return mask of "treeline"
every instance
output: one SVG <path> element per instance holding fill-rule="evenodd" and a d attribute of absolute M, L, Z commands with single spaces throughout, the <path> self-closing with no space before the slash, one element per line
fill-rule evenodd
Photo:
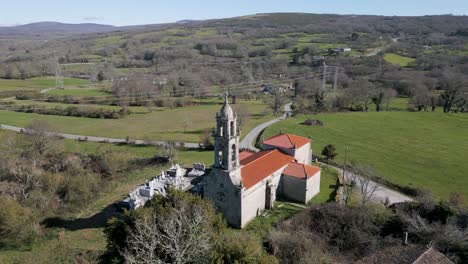
<path fill-rule="evenodd" d="M 104 109 L 100 108 L 80 107 L 71 106 L 67 107 L 55 106 L 57 107 L 50 107 L 38 105 L 31 104 L 27 105 L 18 105 L 11 103 L 0 103 L 0 109 L 26 113 L 32 113 L 45 115 L 68 116 L 89 118 L 110 119 L 119 119 L 131 114 L 131 110 L 127 108 L 122 108 L 118 111 L 114 110 Z"/>

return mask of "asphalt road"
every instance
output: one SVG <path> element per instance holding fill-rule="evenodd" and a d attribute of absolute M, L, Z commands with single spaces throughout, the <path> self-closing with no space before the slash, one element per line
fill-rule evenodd
<path fill-rule="evenodd" d="M 244 138 L 240 143 L 240 148 L 254 150 L 254 151 L 258 151 L 258 150 L 255 146 L 255 144 L 256 140 L 262 131 L 268 127 L 286 118 L 291 112 L 291 104 L 287 104 L 284 108 L 284 114 L 280 117 L 274 119 L 259 125 L 252 129 Z"/>
<path fill-rule="evenodd" d="M 67 139 L 78 140 L 88 141 L 92 142 L 113 143 L 127 143 L 127 139 L 117 138 L 100 137 L 92 136 L 88 136 L 71 134 L 59 133 L 50 133 L 51 137 L 53 135 L 62 137 Z M 131 144 L 140 145 L 152 144 L 163 145 L 168 143 L 164 141 L 153 141 L 149 142 L 142 140 L 133 140 L 130 139 Z M 18 132 L 27 132 L 27 129 L 19 127 L 1 124 L 0 125 L 1 129 L 13 131 Z M 199 143 L 179 142 L 174 142 L 178 146 L 182 146 L 186 148 L 194 149 L 195 148 L 199 148 Z"/>
<path fill-rule="evenodd" d="M 391 204 L 409 201 L 414 201 L 414 199 L 400 193 L 378 183 L 369 179 L 367 186 L 366 191 L 371 192 L 373 188 L 376 188 L 371 198 L 372 201 L 384 203 L 388 201 L 390 205 Z M 351 172 L 347 171 L 346 176 L 347 179 L 355 179 L 356 188 L 360 189 L 360 182 L 358 178 L 361 176 L 356 175 Z M 343 175 L 343 170 L 337 167 L 330 166 L 337 170 Z"/>

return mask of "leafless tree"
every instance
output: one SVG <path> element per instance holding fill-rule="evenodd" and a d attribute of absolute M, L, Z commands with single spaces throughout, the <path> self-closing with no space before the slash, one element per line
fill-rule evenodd
<path fill-rule="evenodd" d="M 183 130 L 185 135 L 187 128 L 188 128 L 192 125 L 192 121 L 191 118 L 188 114 L 185 114 L 182 123 L 183 121 Z"/>
<path fill-rule="evenodd" d="M 374 171 L 371 167 L 367 166 L 362 166 L 357 168 L 355 172 L 357 175 L 355 176 L 355 180 L 357 180 L 357 184 L 359 187 L 360 194 L 361 200 L 361 204 L 364 205 L 366 204 L 374 198 L 375 194 L 375 192 L 379 190 L 380 186 L 379 184 L 371 180 L 375 175 Z"/>
<path fill-rule="evenodd" d="M 48 122 L 41 120 L 33 120 L 30 126 L 27 127 L 27 132 L 26 134 L 27 140 L 30 144 L 31 151 L 36 152 L 40 155 L 43 155 L 57 147 L 61 141 L 56 138 L 53 133 L 54 133 L 52 126 Z"/>
<path fill-rule="evenodd" d="M 159 216 L 154 213 L 136 222 L 134 230 L 130 232 L 127 242 L 129 246 L 123 255 L 128 264 L 138 263 L 175 263 L 179 264 L 186 263 L 196 263 L 201 261 L 208 253 L 211 247 L 210 236 L 206 230 L 206 220 L 202 210 L 197 210 L 200 208 L 193 208 L 179 207 L 172 210 L 164 217 Z"/>
<path fill-rule="evenodd" d="M 368 166 L 356 166 L 351 172 L 347 172 L 344 178 L 344 188 L 343 190 L 345 198 L 345 203 L 347 204 L 350 202 L 353 191 L 356 186 L 358 188 L 361 201 L 361 205 L 365 205 L 375 197 L 375 193 L 380 189 L 380 185 L 377 183 L 371 180 L 375 176 L 374 172 L 372 168 Z"/>

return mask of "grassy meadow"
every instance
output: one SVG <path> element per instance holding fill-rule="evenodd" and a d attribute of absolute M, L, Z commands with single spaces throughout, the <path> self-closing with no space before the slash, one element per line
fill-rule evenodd
<path fill-rule="evenodd" d="M 152 112 L 142 108 L 139 108 L 132 114 L 120 119 L 98 119 L 60 116 L 44 115 L 28 113 L 22 113 L 7 111 L 0 111 L 0 123 L 5 124 L 23 127 L 29 125 L 32 120 L 38 119 L 47 121 L 59 132 L 82 135 L 118 138 L 142 139 L 161 140 L 169 140 L 193 142 L 199 142 L 202 134 L 207 130 L 215 126 L 215 114 L 220 108 L 220 104 L 216 103 L 177 108 L 154 108 Z M 249 131 L 255 126 L 272 118 L 272 116 L 266 105 L 258 101 L 238 101 L 238 104 L 232 106 L 236 109 L 241 108 L 250 114 L 244 125 L 241 126 L 242 131 Z"/>
<path fill-rule="evenodd" d="M 411 63 L 415 61 L 415 59 L 413 58 L 407 57 L 392 53 L 386 53 L 384 56 L 384 60 L 392 64 L 398 65 L 402 67 L 406 67 L 410 65 Z"/>
<path fill-rule="evenodd" d="M 23 90 L 30 90 L 50 88 L 55 87 L 55 77 L 39 77 L 25 80 L 9 79 L 0 79 L 0 91 Z M 88 85 L 90 81 L 81 79 L 73 78 L 64 78 L 64 83 L 65 87 L 69 86 L 73 86 Z"/>
<path fill-rule="evenodd" d="M 301 116 L 285 120 L 274 125 L 266 130 L 265 137 L 271 136 L 281 131 L 311 137 L 313 141 L 312 146 L 314 153 L 320 155 L 321 151 L 325 145 L 332 144 L 336 146 L 338 153 L 336 160 L 340 163 L 344 163 L 344 148 L 348 146 L 348 161 L 373 166 L 378 175 L 394 183 L 402 185 L 431 190 L 436 197 L 447 198 L 452 192 L 459 192 L 468 195 L 468 183 L 466 179 L 468 168 L 466 160 L 468 151 L 468 115 L 458 114 L 431 113 L 393 112 L 351 113 L 323 114 L 311 116 Z M 319 119 L 325 124 L 321 127 L 313 126 L 306 126 L 301 124 L 306 118 Z"/>

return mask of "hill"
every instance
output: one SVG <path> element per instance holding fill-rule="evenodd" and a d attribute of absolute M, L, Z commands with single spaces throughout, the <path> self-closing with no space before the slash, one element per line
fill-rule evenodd
<path fill-rule="evenodd" d="M 107 32 L 112 31 L 118 28 L 110 25 L 104 25 L 91 23 L 75 24 L 70 24 L 55 22 L 38 22 L 29 24 L 10 27 L 0 27 L 0 36 L 19 37 L 23 36 L 24 37 L 28 36 L 33 37 L 42 37 L 59 36 L 77 34 L 85 34 L 101 32 Z"/>

